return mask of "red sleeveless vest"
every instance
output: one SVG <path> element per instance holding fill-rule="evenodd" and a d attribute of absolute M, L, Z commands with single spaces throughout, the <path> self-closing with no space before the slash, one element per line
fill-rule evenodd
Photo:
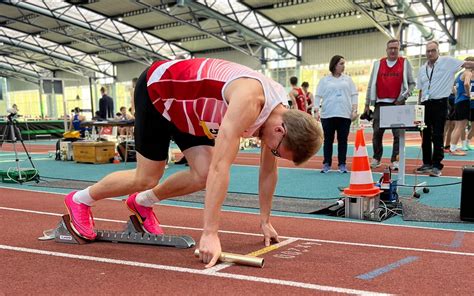
<path fill-rule="evenodd" d="M 403 81 L 404 63 L 404 57 L 399 57 L 395 65 L 391 68 L 387 66 L 386 58 L 381 59 L 376 82 L 377 88 L 377 98 L 391 98 L 395 101 L 400 94 L 402 86 Z"/>

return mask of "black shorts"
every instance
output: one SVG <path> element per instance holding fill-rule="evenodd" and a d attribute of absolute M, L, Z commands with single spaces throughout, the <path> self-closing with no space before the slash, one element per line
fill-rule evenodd
<path fill-rule="evenodd" d="M 470 121 L 474 121 L 474 108 L 471 108 L 470 111 Z"/>
<path fill-rule="evenodd" d="M 455 104 L 455 109 L 454 120 L 458 121 L 465 120 L 469 120 L 470 114 L 470 104 L 469 100 L 465 100 Z"/>
<path fill-rule="evenodd" d="M 452 102 L 452 101 L 448 99 L 448 112 L 446 120 L 450 120 L 448 121 L 454 120 L 455 117 L 454 116 L 455 113 L 454 102 Z"/>
<path fill-rule="evenodd" d="M 148 69 L 146 69 L 141 75 L 137 81 L 134 94 L 135 102 L 135 126 L 134 130 L 135 138 L 135 149 L 143 156 L 151 160 L 160 161 L 166 160 L 168 156 L 168 152 L 171 138 L 177 144 L 181 151 L 183 151 L 189 148 L 203 145 L 210 146 L 214 146 L 214 140 L 206 137 L 200 137 L 179 131 L 175 125 L 163 117 L 161 113 L 156 110 L 152 103 L 147 90 L 147 85 L 146 76 Z"/>

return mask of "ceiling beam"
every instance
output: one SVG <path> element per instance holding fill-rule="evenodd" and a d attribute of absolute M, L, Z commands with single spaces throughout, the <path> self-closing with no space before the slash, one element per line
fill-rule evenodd
<path fill-rule="evenodd" d="M 71 63 L 80 68 L 93 72 L 97 72 L 109 77 L 113 77 L 113 65 L 110 63 L 101 59 L 50 41 L 43 40 L 39 37 L 33 36 L 24 32 L 18 31 L 3 27 L 0 27 L 0 41 L 7 45 L 38 53 L 64 61 Z M 95 75 L 87 75 L 91 77 Z"/>
<path fill-rule="evenodd" d="M 286 40 L 281 32 L 283 46 L 273 41 L 268 37 L 269 35 L 261 34 L 243 25 L 230 17 L 215 10 L 212 5 L 208 5 L 206 1 L 197 2 L 184 0 L 180 1 L 174 6 L 163 8 L 168 4 L 163 1 L 158 5 L 153 5 L 141 0 L 135 0 L 135 2 L 143 7 L 171 18 L 183 24 L 191 27 L 205 34 L 222 42 L 228 46 L 246 54 L 260 59 L 261 54 L 253 50 L 256 44 L 260 48 L 266 47 L 275 50 L 278 54 L 296 56 L 290 49 L 286 47 Z M 202 25 L 201 21 L 207 19 L 213 20 L 218 24 L 217 32 L 211 31 Z M 282 30 L 287 34 L 286 30 L 276 26 L 262 28 L 259 24 L 259 30 L 262 32 L 267 31 L 270 33 Z M 248 14 L 243 19 L 251 15 L 257 19 L 262 17 L 255 12 L 246 8 L 249 11 L 239 11 L 239 15 Z M 218 2 L 228 4 L 233 11 L 232 15 L 236 17 L 237 13 L 233 9 L 232 5 L 241 5 L 229 2 Z M 237 32 L 234 34 L 227 34 L 226 28 L 231 27 Z M 174 13 L 178 10 L 182 11 L 187 8 L 187 13 Z M 193 19 L 188 19 L 190 14 Z M 294 38 L 291 34 L 290 38 Z M 271 21 L 266 20 L 267 23 Z"/>
<path fill-rule="evenodd" d="M 372 1 L 365 1 L 353 0 L 353 3 L 358 10 L 365 16 L 370 19 L 376 28 L 390 39 L 396 39 L 396 37 L 392 32 L 392 31 L 388 29 L 381 23 L 380 19 L 377 18 L 376 11 L 373 10 L 375 4 L 372 3 Z M 389 19 L 388 16 L 387 19 Z"/>
<path fill-rule="evenodd" d="M 18 18 L 13 18 L 6 16 L 1 17 L 7 19 L 5 26 L 15 23 L 19 23 L 29 25 L 36 28 L 42 30 L 37 34 L 44 35 L 51 32 L 78 42 L 100 48 L 101 50 L 105 50 L 113 52 L 126 58 L 148 66 L 150 64 L 148 59 L 142 59 L 138 58 L 134 55 L 129 54 L 127 50 L 121 51 L 101 43 L 99 39 L 95 39 L 89 38 L 83 34 L 77 34 L 73 35 L 70 31 L 71 26 L 66 25 L 62 25 L 56 20 L 58 22 L 58 26 L 53 28 L 48 28 L 39 24 L 35 22 L 35 18 L 31 19 L 22 17 Z M 18 9 L 19 13 L 23 13 L 22 9 Z M 47 38 L 44 39 L 48 40 Z"/>
<path fill-rule="evenodd" d="M 21 74 L 7 69 L 2 68 L 1 64 L 0 66 L 0 77 L 13 78 L 23 81 L 35 84 L 38 84 L 39 82 L 39 78 L 30 76 L 28 75 Z"/>
<path fill-rule="evenodd" d="M 454 45 L 458 42 L 457 41 L 453 36 L 446 26 L 440 19 L 429 3 L 425 0 L 419 0 L 419 1 L 433 18 L 434 20 L 440 27 L 448 39 L 451 44 Z M 441 1 L 441 5 L 443 5 L 444 1 Z"/>
<path fill-rule="evenodd" d="M 131 26 L 97 13 L 91 10 L 64 2 L 60 6 L 55 2 L 40 0 L 26 2 L 17 0 L 3 0 L 2 3 L 17 7 L 44 16 L 50 17 L 73 26 L 76 26 L 94 34 L 102 36 L 112 40 L 116 40 L 126 44 L 131 47 L 142 49 L 155 59 L 171 59 L 178 54 L 183 54 L 184 50 L 157 37 L 148 33 L 143 32 Z M 88 20 L 91 14 L 95 14 L 93 20 Z M 111 26 L 116 30 L 110 30 Z"/>
<path fill-rule="evenodd" d="M 10 58 L 11 57 L 0 56 L 0 68 L 5 70 L 12 71 L 19 74 L 24 75 L 35 78 L 48 77 L 53 77 L 53 72 L 50 71 L 44 68 L 38 69 L 39 67 L 31 63 L 26 63 L 26 62 Z"/>

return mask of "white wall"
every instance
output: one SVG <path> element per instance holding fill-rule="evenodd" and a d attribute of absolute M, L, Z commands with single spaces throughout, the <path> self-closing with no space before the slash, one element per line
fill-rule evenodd
<path fill-rule="evenodd" d="M 227 50 L 223 51 L 214 52 L 198 54 L 194 55 L 197 57 L 215 58 L 222 59 L 241 64 L 246 66 L 252 69 L 257 70 L 261 69 L 261 64 L 259 59 L 249 56 L 239 51 L 235 50 Z"/>
<path fill-rule="evenodd" d="M 474 49 L 474 19 L 460 19 L 459 21 L 458 32 L 458 41 L 457 50 Z"/>
<path fill-rule="evenodd" d="M 85 85 L 89 85 L 89 81 L 88 77 L 76 75 L 69 72 L 61 71 L 56 71 L 55 74 L 55 78 L 62 79 L 64 79 L 64 85 L 65 87 L 74 86 Z"/>
<path fill-rule="evenodd" d="M 121 63 L 116 65 L 117 69 L 117 82 L 125 82 L 130 81 L 135 77 L 139 77 L 142 73 L 148 66 L 145 65 L 140 63 L 132 62 L 130 63 Z"/>
<path fill-rule="evenodd" d="M 38 90 L 39 88 L 40 87 L 36 84 L 12 78 L 8 78 L 7 81 L 8 87 L 8 91 L 10 92 L 15 91 L 19 91 Z"/>
<path fill-rule="evenodd" d="M 323 39 L 309 40 L 303 40 L 302 45 L 302 65 L 311 65 L 328 63 L 333 55 L 343 55 L 347 61 L 355 60 L 376 59 L 385 56 L 386 42 L 390 39 L 380 32 L 373 32 L 371 33 L 367 33 L 355 35 Z"/>

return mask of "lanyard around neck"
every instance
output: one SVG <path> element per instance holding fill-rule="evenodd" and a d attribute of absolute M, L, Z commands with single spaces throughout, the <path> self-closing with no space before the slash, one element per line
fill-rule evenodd
<path fill-rule="evenodd" d="M 435 66 L 434 62 L 433 65 L 432 70 L 430 75 L 428 75 L 428 63 L 425 68 L 426 75 L 429 80 L 428 90 L 430 90 L 432 78 L 434 72 Z"/>

